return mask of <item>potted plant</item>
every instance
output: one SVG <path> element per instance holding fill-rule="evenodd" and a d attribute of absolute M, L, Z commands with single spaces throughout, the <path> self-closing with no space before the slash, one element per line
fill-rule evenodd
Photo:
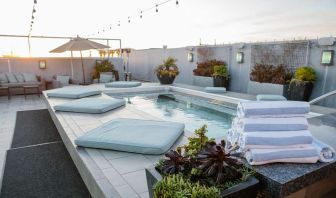
<path fill-rule="evenodd" d="M 213 83 L 214 87 L 223 87 L 228 88 L 229 84 L 229 77 L 226 65 L 222 64 L 224 65 L 215 65 L 214 68 L 214 72 L 212 76 L 213 76 Z"/>
<path fill-rule="evenodd" d="M 193 80 L 193 84 L 197 86 L 201 86 L 204 87 L 209 86 L 213 86 L 213 82 L 214 66 L 219 65 L 226 65 L 224 61 L 214 59 L 208 60 L 207 59 L 205 60 L 197 63 L 197 68 L 193 70 L 193 75 L 194 73 Z"/>
<path fill-rule="evenodd" d="M 254 172 L 243 165 L 235 152 L 236 147 L 226 146 L 224 140 L 217 144 L 213 139 L 209 139 L 206 135 L 207 130 L 205 125 L 195 131 L 195 136 L 189 138 L 189 143 L 174 150 L 171 150 L 165 154 L 166 158 L 159 161 L 155 167 L 146 169 L 146 175 L 148 188 L 150 197 L 158 198 L 159 197 L 243 197 L 247 198 L 256 196 L 259 182 L 254 176 Z"/>
<path fill-rule="evenodd" d="M 97 60 L 95 64 L 93 73 L 92 77 L 93 81 L 98 81 L 98 80 L 100 77 L 100 73 L 105 72 L 112 72 L 114 74 L 116 82 L 117 81 L 119 80 L 119 75 L 117 70 L 116 70 L 114 65 L 109 60 L 105 59 L 106 60 Z"/>
<path fill-rule="evenodd" d="M 311 67 L 305 66 L 303 66 L 298 68 L 295 72 L 294 77 L 285 88 L 284 91 L 284 95 L 287 99 L 291 100 L 308 101 L 311 95 L 313 89 L 314 83 L 315 82 L 317 78 L 315 70 Z"/>
<path fill-rule="evenodd" d="M 163 61 L 163 64 L 159 65 L 155 70 L 155 72 L 161 84 L 172 84 L 175 79 L 175 77 L 179 74 L 179 70 L 176 64 L 177 59 L 171 58 L 173 57 L 168 57 L 167 59 Z"/>

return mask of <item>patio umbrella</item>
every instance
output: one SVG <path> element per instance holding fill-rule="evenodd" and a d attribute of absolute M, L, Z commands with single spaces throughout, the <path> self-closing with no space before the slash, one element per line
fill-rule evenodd
<path fill-rule="evenodd" d="M 77 36 L 77 38 L 73 39 L 66 43 L 50 51 L 52 53 L 61 53 L 67 51 L 71 51 L 71 59 L 72 57 L 72 51 L 79 51 L 81 56 L 81 59 L 83 76 L 84 84 L 85 82 L 85 74 L 83 60 L 82 55 L 82 51 L 87 50 L 94 49 L 98 49 L 109 48 L 109 46 L 98 43 L 87 39 L 81 38 Z M 72 67 L 72 76 L 73 74 L 73 69 Z M 72 65 L 72 60 L 71 62 L 71 66 L 73 67 Z"/>

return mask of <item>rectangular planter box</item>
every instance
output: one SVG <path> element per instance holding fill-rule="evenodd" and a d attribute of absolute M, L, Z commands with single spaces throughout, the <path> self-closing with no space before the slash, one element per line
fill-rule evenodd
<path fill-rule="evenodd" d="M 213 79 L 212 77 L 196 76 L 194 74 L 193 79 L 193 85 L 203 87 L 212 87 L 213 85 Z"/>
<path fill-rule="evenodd" d="M 279 95 L 283 95 L 283 92 L 284 86 L 279 84 L 266 83 L 262 83 L 251 81 L 249 81 L 248 84 L 248 94 L 254 94 L 252 95 L 263 94 L 270 94 Z"/>
<path fill-rule="evenodd" d="M 250 177 L 247 181 L 239 184 L 223 191 L 221 192 L 221 196 L 219 197 L 226 198 L 242 198 L 240 197 L 247 198 L 255 198 L 257 195 L 259 180 L 258 180 L 254 177 Z M 163 179 L 161 175 L 158 171 L 156 171 L 155 167 L 151 167 L 144 170 L 146 171 L 146 175 L 148 190 L 150 198 L 153 198 L 153 187 L 157 182 L 162 180 Z"/>

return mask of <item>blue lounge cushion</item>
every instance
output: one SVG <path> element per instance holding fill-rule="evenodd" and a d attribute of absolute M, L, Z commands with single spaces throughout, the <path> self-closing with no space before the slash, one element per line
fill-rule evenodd
<path fill-rule="evenodd" d="M 143 120 L 135 119 L 115 119 L 99 127 L 94 129 L 79 137 L 75 140 L 75 144 L 79 146 L 95 148 L 107 149 L 144 154 L 162 154 L 169 150 L 174 143 L 183 133 L 185 125 L 181 123 L 164 121 Z"/>
<path fill-rule="evenodd" d="M 77 99 L 95 95 L 99 95 L 102 92 L 96 89 L 83 87 L 73 86 L 69 86 L 71 87 L 66 87 L 47 91 L 47 96 L 49 97 L 66 98 L 73 99 Z"/>
<path fill-rule="evenodd" d="M 258 94 L 257 97 L 257 101 L 285 101 L 287 100 L 284 96 L 280 95 L 264 94 Z"/>
<path fill-rule="evenodd" d="M 125 101 L 123 99 L 107 98 L 84 98 L 76 100 L 57 105 L 54 106 L 54 110 L 57 111 L 75 112 L 82 113 L 90 113 L 94 114 L 103 113 L 125 105 Z"/>
<path fill-rule="evenodd" d="M 105 87 L 122 88 L 127 88 L 141 86 L 142 83 L 141 82 L 133 81 L 114 81 L 116 82 L 107 83 L 106 82 Z"/>
<path fill-rule="evenodd" d="M 225 93 L 226 92 L 226 88 L 224 87 L 205 87 L 205 92 L 212 93 Z"/>

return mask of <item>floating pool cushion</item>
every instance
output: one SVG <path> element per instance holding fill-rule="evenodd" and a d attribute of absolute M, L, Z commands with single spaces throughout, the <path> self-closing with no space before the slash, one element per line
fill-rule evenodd
<path fill-rule="evenodd" d="M 129 88 L 134 87 L 141 86 L 142 83 L 141 82 L 133 81 L 114 81 L 116 82 L 107 83 L 106 82 L 105 87 L 122 88 Z"/>
<path fill-rule="evenodd" d="M 83 87 L 74 86 L 72 87 L 66 87 L 52 90 L 47 92 L 47 96 L 50 97 L 64 98 L 77 99 L 100 94 L 102 92 L 96 89 Z"/>
<path fill-rule="evenodd" d="M 111 110 L 125 105 L 125 101 L 123 99 L 107 98 L 84 98 L 80 99 L 68 102 L 54 106 L 54 110 L 57 111 L 75 112 L 82 113 L 90 113 L 95 114 L 104 113 Z"/>
<path fill-rule="evenodd" d="M 284 96 L 280 95 L 263 94 L 258 94 L 257 97 L 257 101 L 285 101 L 287 100 Z"/>
<path fill-rule="evenodd" d="M 224 87 L 205 87 L 205 92 L 212 93 L 225 93 L 226 92 L 226 88 Z"/>
<path fill-rule="evenodd" d="M 75 140 L 75 144 L 79 146 L 95 148 L 107 149 L 130 152 L 146 154 L 162 154 L 169 150 L 176 140 L 180 137 L 184 130 L 185 124 L 174 122 L 160 121 L 129 119 L 116 119 L 94 129 L 79 137 Z"/>

